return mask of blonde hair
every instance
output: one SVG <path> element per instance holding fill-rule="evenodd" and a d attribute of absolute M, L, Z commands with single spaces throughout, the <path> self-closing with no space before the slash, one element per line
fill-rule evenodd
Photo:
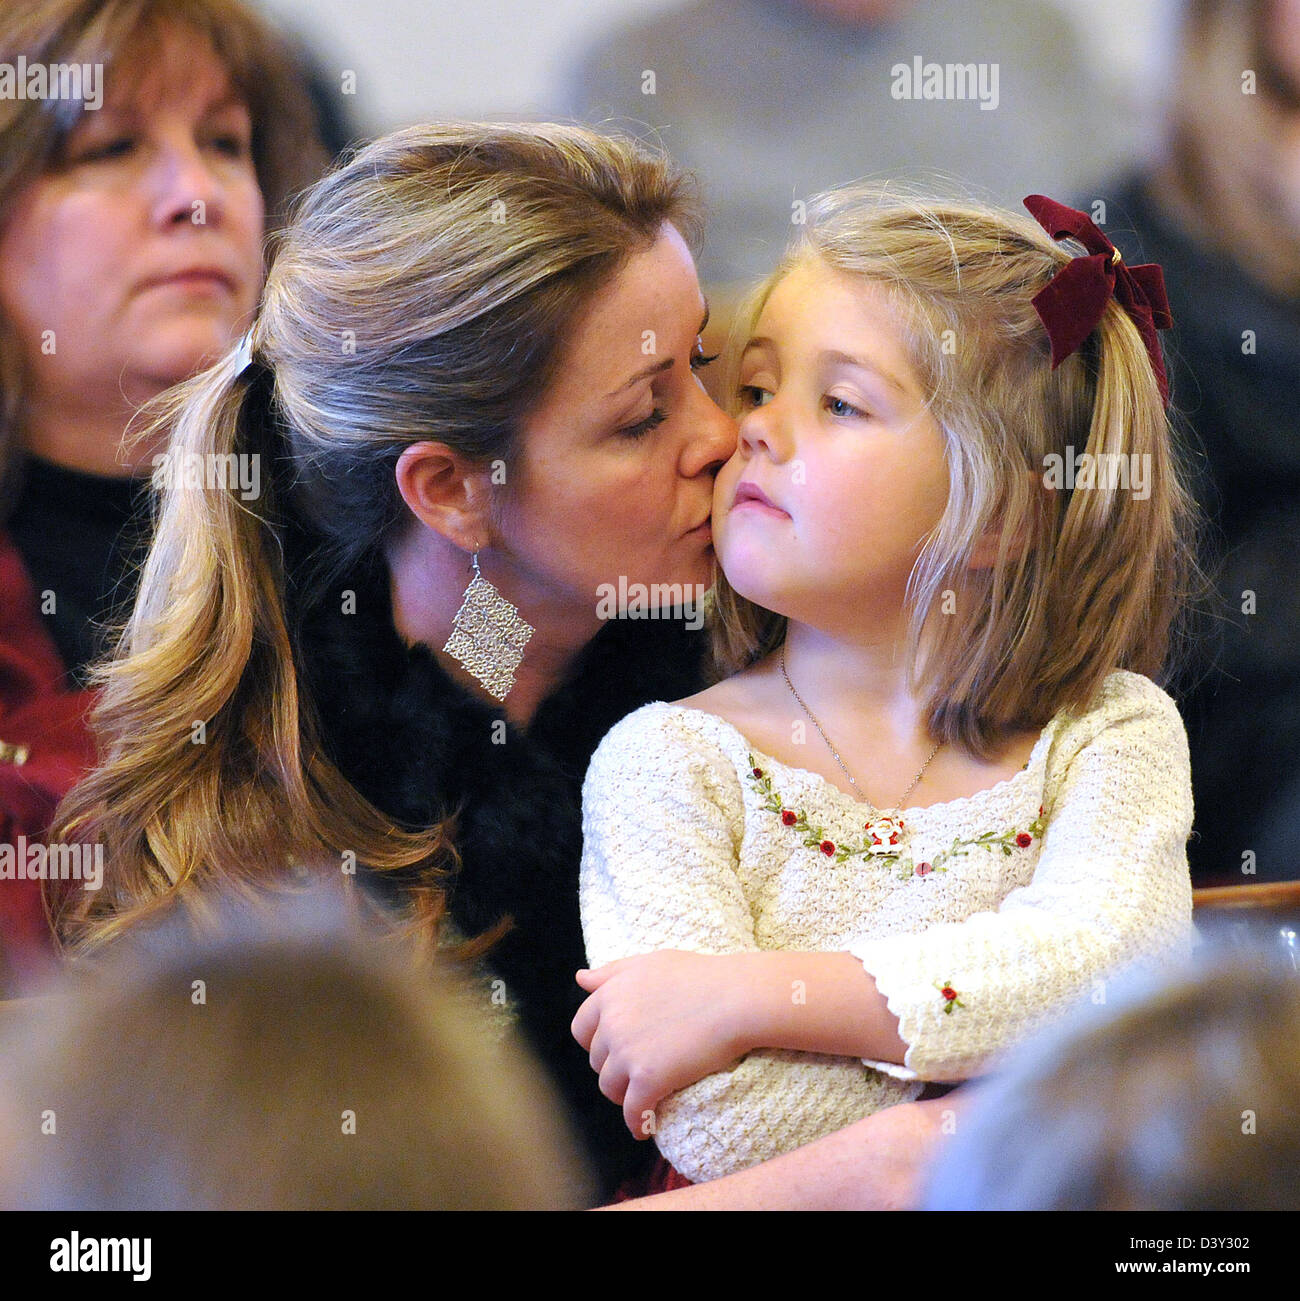
<path fill-rule="evenodd" d="M 13 1130 L 0 1177 L 0 1205 L 48 1209 L 579 1209 L 593 1200 L 590 1184 L 552 1089 L 512 1035 L 487 986 L 441 961 L 428 964 L 377 918 L 362 924 L 336 886 L 244 908 L 224 902 L 213 933 L 195 937 L 184 924 L 141 928 L 103 960 L 76 964 L 36 1015 L 11 1014 L 0 1062 L 5 1079 L 0 1124 Z M 57 1151 L 25 1119 L 37 1097 L 58 1114 Z"/>
<path fill-rule="evenodd" d="M 741 351 L 774 287 L 795 265 L 810 258 L 884 289 L 894 305 L 906 348 L 946 443 L 950 481 L 947 510 L 911 570 L 907 591 L 909 684 L 922 697 L 931 736 L 986 758 L 1014 730 L 1043 726 L 1062 708 L 1084 708 L 1109 671 L 1123 667 L 1158 679 L 1165 666 L 1172 625 L 1190 588 L 1205 588 L 1194 556 L 1198 510 L 1185 486 L 1151 362 L 1134 323 L 1113 300 L 1084 348 L 1052 371 L 1048 338 L 1030 300 L 1072 256 L 1028 217 L 965 203 L 905 199 L 874 187 L 852 186 L 819 196 L 809 204 L 807 230 L 741 313 L 732 332 L 724 381 L 734 395 Z M 738 595 L 722 576 L 717 587 L 713 654 L 721 672 L 735 672 L 775 649 L 785 637 L 786 620 Z M 1119 485 L 1048 493 L 1032 484 L 1052 453 L 1064 456 L 1074 452 L 1149 457 L 1151 495 L 1143 501 Z M 981 534 L 999 528 L 997 563 L 987 569 L 966 567 Z"/>
<path fill-rule="evenodd" d="M 292 196 L 318 177 L 328 162 L 302 73 L 278 36 L 249 7 L 234 0 L 64 0 L 6 0 L 0 8 L 0 62 L 14 64 L 19 55 L 55 64 L 103 65 L 105 77 L 141 78 L 150 66 L 155 44 L 163 30 L 180 26 L 207 40 L 229 75 L 233 89 L 249 110 L 253 128 L 252 153 L 270 230 L 281 224 Z M 0 98 L 0 230 L 4 229 L 19 200 L 34 181 L 58 163 L 62 147 L 81 117 L 84 99 L 51 100 Z M 5 322 L 0 318 L 0 519 L 16 498 L 23 396 L 23 370 L 20 350 Z"/>
<path fill-rule="evenodd" d="M 419 920 L 435 926 L 440 906 L 436 870 L 451 859 L 450 826 L 401 828 L 362 798 L 328 758 L 295 654 L 296 631 L 304 617 L 332 597 L 330 582 L 362 565 L 381 563 L 385 541 L 409 519 L 396 488 L 395 465 L 406 446 L 440 440 L 472 459 L 512 461 L 522 420 L 541 398 L 563 358 L 563 341 L 594 293 L 670 221 L 694 238 L 694 212 L 688 180 L 642 146 L 569 126 L 468 124 L 413 127 L 377 141 L 311 189 L 275 256 L 251 339 L 258 365 L 243 373 L 233 356 L 159 399 L 156 424 L 170 429 L 173 458 L 259 455 L 269 468 L 256 511 L 235 496 L 167 482 L 136 605 L 114 661 L 97 673 L 104 692 L 92 720 L 102 760 L 60 807 L 63 838 L 105 843 L 106 874 L 99 897 L 81 892 L 61 923 L 72 940 L 90 944 L 173 902 L 201 914 L 209 885 L 258 890 L 292 863 L 328 862 L 348 850 L 377 871 L 416 867 L 423 876 L 410 895 Z M 205 723 L 206 744 L 189 743 L 195 722 Z"/>

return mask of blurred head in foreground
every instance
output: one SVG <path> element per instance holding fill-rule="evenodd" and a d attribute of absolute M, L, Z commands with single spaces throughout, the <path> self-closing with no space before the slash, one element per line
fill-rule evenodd
<path fill-rule="evenodd" d="M 588 1204 L 584 1176 L 571 1158 L 559 1111 L 529 1064 L 492 1029 L 490 995 L 412 961 L 400 940 L 348 919 L 337 896 L 315 893 L 278 902 L 275 910 L 232 912 L 218 939 L 195 940 L 177 928 L 158 927 L 7 1030 L 0 1103 L 0 1204 L 8 1207 L 58 1209 L 564 1209 Z"/>
<path fill-rule="evenodd" d="M 1221 953 L 1155 991 L 1128 997 L 1104 1015 L 1066 1024 L 1014 1055 L 981 1089 L 931 1173 L 923 1209 L 1100 1210 L 1300 1210 L 1300 979 L 1291 965 L 1256 954 Z"/>

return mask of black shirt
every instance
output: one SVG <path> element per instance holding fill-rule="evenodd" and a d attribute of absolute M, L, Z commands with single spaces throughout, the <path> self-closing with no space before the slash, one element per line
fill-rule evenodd
<path fill-rule="evenodd" d="M 1204 558 L 1217 572 L 1217 595 L 1197 628 L 1199 647 L 1186 690 L 1176 691 L 1188 728 L 1196 822 L 1188 850 L 1195 885 L 1300 877 L 1300 585 L 1295 582 L 1295 552 L 1300 540 L 1300 429 L 1295 412 L 1300 390 L 1300 303 L 1280 298 L 1250 278 L 1230 257 L 1191 240 L 1164 211 L 1141 177 L 1130 177 L 1112 196 L 1109 230 L 1131 262 L 1156 260 L 1163 268 L 1175 325 L 1162 336 L 1170 363 L 1173 410 L 1191 432 L 1185 448 L 1195 473 L 1196 491 L 1217 532 Z M 1256 874 L 1242 874 L 1250 853 Z"/>
<path fill-rule="evenodd" d="M 149 476 L 114 478 L 66 468 L 30 455 L 24 459 L 21 495 L 6 525 L 25 564 L 42 609 L 44 593 L 53 593 L 53 610 L 43 618 L 74 684 L 83 686 L 88 665 L 111 649 L 106 627 L 127 613 L 134 601 L 139 569 L 147 553 L 149 533 Z"/>
<path fill-rule="evenodd" d="M 551 1074 L 607 1195 L 655 1158 L 653 1143 L 632 1140 L 618 1107 L 599 1093 L 597 1076 L 569 1029 L 584 995 L 572 977 L 585 962 L 578 906 L 582 782 L 590 756 L 607 730 L 632 710 L 652 700 L 682 698 L 701 687 L 704 637 L 675 620 L 610 622 L 584 650 L 567 680 L 541 704 L 525 733 L 506 720 L 502 709 L 471 695 L 446 674 L 427 645 L 406 646 L 393 627 L 387 570 L 378 560 L 292 622 L 299 630 L 299 656 L 317 708 L 331 760 L 369 801 L 404 826 L 427 827 L 456 811 L 455 845 L 463 861 L 450 886 L 449 913 L 464 935 L 480 934 L 506 915 L 515 925 L 487 957 L 492 973 L 504 980 L 528 1044 Z M 390 873 L 370 873 L 367 881 L 382 896 L 399 902 L 403 881 Z M 355 592 L 356 614 L 341 613 L 347 588 Z"/>

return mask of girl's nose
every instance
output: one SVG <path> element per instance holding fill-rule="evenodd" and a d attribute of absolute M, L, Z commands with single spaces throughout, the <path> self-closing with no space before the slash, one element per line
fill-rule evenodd
<path fill-rule="evenodd" d="M 775 398 L 763 406 L 752 408 L 743 414 L 739 422 L 738 433 L 739 445 L 744 454 L 751 456 L 762 450 L 774 460 L 780 460 L 788 451 L 788 441 L 782 433 L 778 415 L 774 410 Z"/>

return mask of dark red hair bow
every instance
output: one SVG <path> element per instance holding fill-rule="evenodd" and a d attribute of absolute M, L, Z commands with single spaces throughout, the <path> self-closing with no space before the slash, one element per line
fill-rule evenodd
<path fill-rule="evenodd" d="M 1052 369 L 1077 350 L 1096 327 L 1112 294 L 1133 320 L 1145 344 L 1164 401 L 1168 402 L 1168 383 L 1156 331 L 1169 328 L 1173 324 L 1160 265 L 1150 263 L 1128 267 L 1113 244 L 1086 214 L 1039 195 L 1030 195 L 1024 201 L 1024 206 L 1053 239 L 1073 238 L 1084 246 L 1088 255 L 1073 258 L 1032 301 L 1052 344 Z"/>

